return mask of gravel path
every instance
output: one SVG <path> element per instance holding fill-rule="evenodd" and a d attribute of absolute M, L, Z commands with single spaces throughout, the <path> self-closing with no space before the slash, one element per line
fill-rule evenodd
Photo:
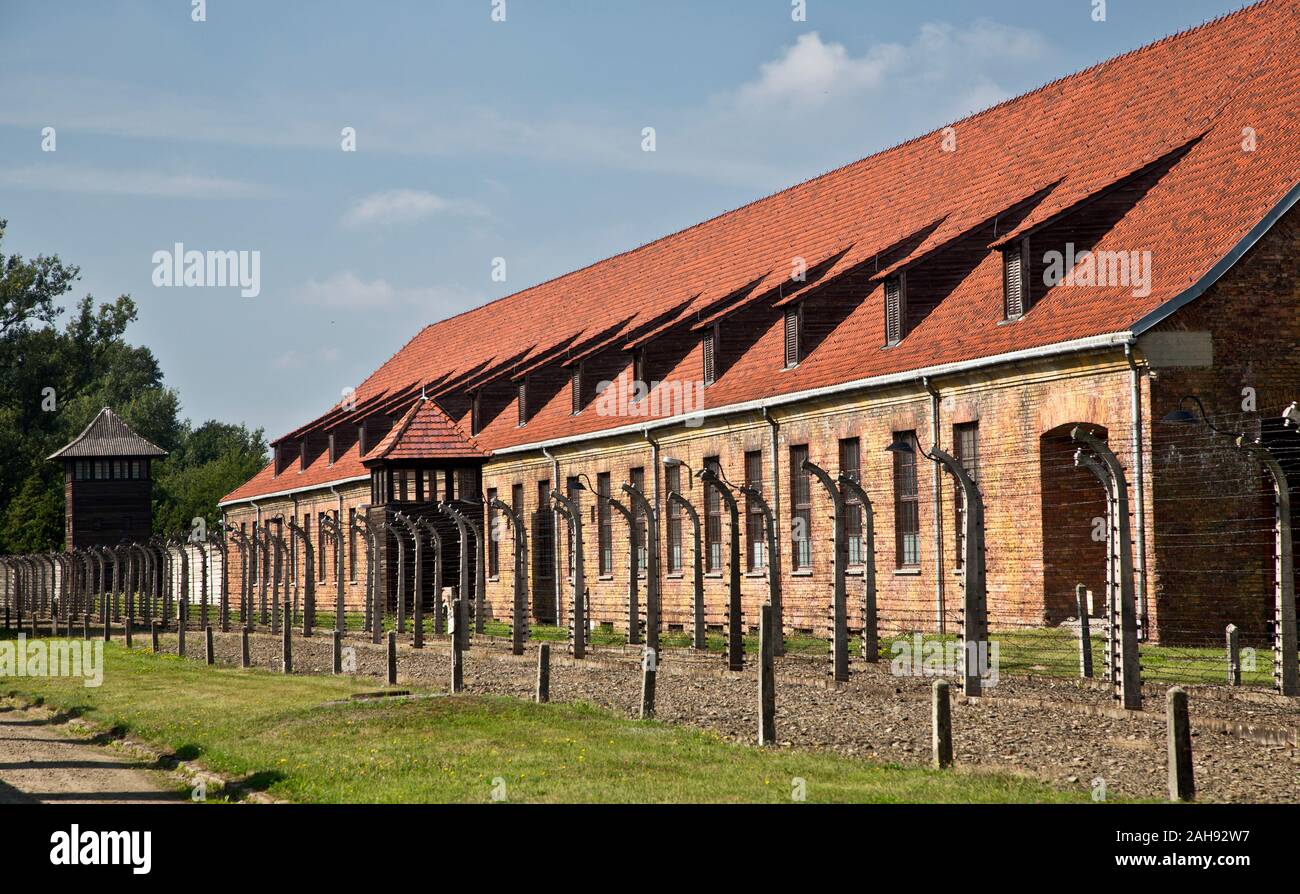
<path fill-rule="evenodd" d="M 146 764 L 125 757 L 113 750 L 94 743 L 88 736 L 67 729 L 47 711 L 40 709 L 22 709 L 0 704 L 0 804 L 39 803 L 173 803 L 185 800 L 159 771 L 148 769 Z"/>
<path fill-rule="evenodd" d="M 964 765 L 1024 774 L 1059 785 L 1093 791 L 1102 785 L 1111 797 L 1162 799 L 1168 796 L 1163 688 L 1148 687 L 1144 712 L 1116 712 L 1105 687 L 1064 679 L 1004 678 L 991 695 L 976 700 L 956 699 L 953 712 L 956 759 Z M 828 682 L 828 661 L 789 657 L 777 662 L 777 733 L 783 746 L 823 749 L 889 763 L 924 765 L 929 761 L 930 680 L 890 676 L 889 665 L 854 661 L 852 681 L 837 687 Z M 1300 729 L 1300 706 L 1262 692 L 1241 692 L 1219 687 L 1190 687 L 1193 707 L 1193 740 L 1198 801 L 1300 802 L 1300 752 L 1294 743 L 1267 746 L 1211 727 L 1224 721 Z M 752 667 L 741 673 L 726 672 L 721 657 L 667 651 L 660 664 L 656 710 L 658 720 L 703 728 L 739 742 L 752 743 L 756 737 L 757 676 Z M 604 649 L 596 660 L 576 662 L 566 656 L 563 644 L 552 644 L 552 701 L 584 701 L 635 717 L 640 707 L 639 659 L 632 650 Z M 478 639 L 465 658 L 466 691 L 531 698 L 535 683 L 536 643 L 523 658 L 512 656 L 503 641 Z M 399 646 L 399 680 L 446 688 L 451 673 L 448 642 L 439 639 L 420 650 Z M 332 667 L 329 633 L 294 638 L 294 671 L 327 674 Z M 355 650 L 357 674 L 383 678 L 386 651 L 353 635 L 344 645 Z M 280 638 L 257 633 L 251 637 L 252 661 L 258 667 L 280 669 Z M 217 660 L 228 665 L 239 662 L 239 635 L 216 635 Z M 201 657 L 202 636 L 187 637 L 191 657 Z M 175 636 L 162 636 L 162 649 L 175 651 Z"/>

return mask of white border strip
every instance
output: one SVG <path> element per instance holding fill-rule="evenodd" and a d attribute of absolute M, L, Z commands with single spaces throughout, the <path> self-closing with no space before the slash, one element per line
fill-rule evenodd
<path fill-rule="evenodd" d="M 1133 335 L 1129 330 L 1023 350 L 878 376 L 757 400 L 711 408 L 695 413 L 645 421 L 600 431 L 503 448 L 491 451 L 493 457 L 528 452 L 576 443 L 640 433 L 649 430 L 683 424 L 687 421 L 748 412 L 847 392 L 912 382 L 926 376 L 932 377 L 1003 364 L 1076 352 L 1117 347 L 1132 343 Z"/>

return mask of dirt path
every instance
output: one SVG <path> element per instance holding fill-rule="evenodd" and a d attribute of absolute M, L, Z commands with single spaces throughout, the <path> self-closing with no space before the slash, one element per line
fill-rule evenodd
<path fill-rule="evenodd" d="M 9 704 L 0 704 L 0 804 L 43 803 L 173 803 L 184 799 L 160 771 L 148 769 L 148 764 L 130 759 L 113 749 L 94 744 L 88 734 L 74 731 L 55 721 L 47 710 L 21 710 Z"/>

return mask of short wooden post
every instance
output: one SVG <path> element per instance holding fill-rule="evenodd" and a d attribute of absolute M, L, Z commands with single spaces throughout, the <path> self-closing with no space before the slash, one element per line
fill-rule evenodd
<path fill-rule="evenodd" d="M 1169 788 L 1170 801 L 1190 801 L 1194 799 L 1195 790 L 1188 702 L 1188 696 L 1182 688 L 1176 686 L 1169 689 L 1167 695 L 1168 776 Z"/>
<path fill-rule="evenodd" d="M 396 631 L 390 630 L 387 635 L 387 684 L 394 687 L 397 683 L 397 650 Z"/>
<path fill-rule="evenodd" d="M 644 650 L 642 665 L 641 720 L 653 719 L 655 712 L 655 697 L 657 666 L 657 654 L 654 649 L 648 647 Z"/>
<path fill-rule="evenodd" d="M 949 683 L 945 680 L 935 680 L 932 689 L 932 739 L 933 761 L 936 767 L 942 769 L 950 767 L 953 762 L 953 749 Z"/>
<path fill-rule="evenodd" d="M 244 626 L 241 631 L 241 667 L 246 669 L 251 666 L 250 631 L 249 626 Z"/>
<path fill-rule="evenodd" d="M 286 600 L 283 607 L 282 644 L 282 657 L 283 673 L 287 675 L 292 673 L 292 626 L 293 620 L 291 602 Z"/>
<path fill-rule="evenodd" d="M 1227 669 L 1228 685 L 1233 686 L 1241 686 L 1242 680 L 1239 635 L 1238 628 L 1230 623 L 1226 628 L 1227 660 Z"/>
<path fill-rule="evenodd" d="M 759 698 L 760 717 L 758 742 L 761 747 L 776 744 L 775 707 L 774 642 L 775 637 L 773 611 L 771 604 L 765 604 L 761 607 L 760 618 L 760 653 Z"/>
<path fill-rule="evenodd" d="M 215 661 L 214 640 L 214 633 L 211 625 L 205 626 L 205 663 L 208 665 L 213 665 Z"/>
<path fill-rule="evenodd" d="M 457 629 L 451 637 L 452 645 L 452 669 L 451 692 L 456 693 L 462 692 L 464 687 L 463 674 L 463 664 L 464 638 L 463 632 L 464 617 L 462 613 L 464 609 L 463 600 L 457 597 L 454 607 Z"/>
<path fill-rule="evenodd" d="M 160 650 L 159 633 L 158 625 L 157 621 L 151 621 L 150 627 L 151 639 L 151 645 L 153 653 L 157 654 Z"/>
<path fill-rule="evenodd" d="M 1085 586 L 1081 583 L 1076 586 L 1076 608 L 1079 624 L 1079 659 L 1080 677 L 1085 678 L 1092 678 L 1094 674 L 1090 627 L 1089 609 Z"/>
<path fill-rule="evenodd" d="M 334 674 L 342 674 L 342 632 L 335 628 L 332 632 L 332 665 Z"/>
<path fill-rule="evenodd" d="M 549 699 L 550 673 L 550 644 L 544 642 L 539 645 L 536 686 L 536 703 L 547 703 Z"/>

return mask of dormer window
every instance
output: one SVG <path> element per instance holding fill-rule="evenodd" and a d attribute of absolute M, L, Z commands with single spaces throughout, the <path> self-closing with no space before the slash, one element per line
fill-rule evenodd
<path fill-rule="evenodd" d="M 1006 320 L 1019 320 L 1029 308 L 1030 299 L 1029 284 L 1029 267 L 1028 240 L 1021 240 L 1003 250 L 1004 311 Z"/>
<path fill-rule="evenodd" d="M 481 425 L 481 414 L 482 396 L 481 391 L 476 391 L 471 398 L 471 435 L 475 436 L 480 433 Z"/>
<path fill-rule="evenodd" d="M 527 424 L 528 418 L 527 395 L 527 378 L 520 380 L 518 384 L 517 402 L 518 408 L 518 425 L 521 427 Z"/>
<path fill-rule="evenodd" d="M 897 345 L 903 338 L 903 321 L 906 310 L 906 287 L 904 274 L 898 274 L 887 279 L 884 286 L 885 300 L 885 311 L 886 343 L 890 346 Z"/>
<path fill-rule="evenodd" d="M 702 348 L 703 378 L 705 386 L 712 385 L 716 380 L 716 372 L 719 328 L 715 325 L 704 333 L 702 340 Z"/>
<path fill-rule="evenodd" d="M 801 341 L 802 317 L 800 304 L 786 309 L 784 317 L 784 366 L 788 369 L 797 366 L 801 361 Z"/>
<path fill-rule="evenodd" d="M 581 362 L 574 364 L 571 370 L 571 413 L 576 416 L 580 413 L 583 407 L 582 394 L 582 365 Z"/>
<path fill-rule="evenodd" d="M 645 348 L 638 348 L 633 351 L 632 372 L 631 402 L 636 402 L 640 397 L 649 394 L 649 386 L 645 376 Z"/>

